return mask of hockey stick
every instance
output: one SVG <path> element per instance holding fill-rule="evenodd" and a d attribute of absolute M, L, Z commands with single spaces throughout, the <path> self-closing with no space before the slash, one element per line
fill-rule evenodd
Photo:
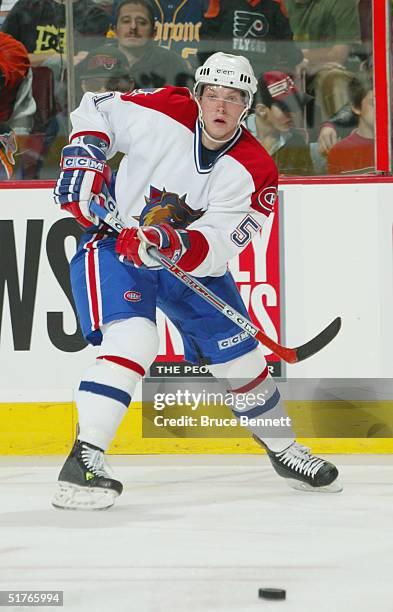
<path fill-rule="evenodd" d="M 328 326 L 312 339 L 303 345 L 292 348 L 282 346 L 269 337 L 249 320 L 227 304 L 206 287 L 184 271 L 159 252 L 155 247 L 151 247 L 148 254 L 158 262 L 169 272 L 228 318 L 233 321 L 243 330 L 260 342 L 287 363 L 296 363 L 304 360 L 318 352 L 334 339 L 341 327 L 341 318 L 337 317 Z M 105 223 L 118 232 L 127 226 L 92 200 L 90 208 L 93 213 Z"/>

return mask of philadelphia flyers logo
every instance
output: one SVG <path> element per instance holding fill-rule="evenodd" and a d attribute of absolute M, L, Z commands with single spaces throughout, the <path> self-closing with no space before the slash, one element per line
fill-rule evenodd
<path fill-rule="evenodd" d="M 266 37 L 269 31 L 269 23 L 265 15 L 261 13 L 254 13 L 246 11 L 236 10 L 234 14 L 233 35 L 238 38 L 262 38 Z"/>

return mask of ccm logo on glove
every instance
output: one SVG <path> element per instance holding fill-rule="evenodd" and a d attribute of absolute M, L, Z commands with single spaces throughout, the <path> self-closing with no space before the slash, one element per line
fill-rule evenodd
<path fill-rule="evenodd" d="M 70 212 L 83 227 L 88 227 L 93 224 L 98 225 L 99 220 L 90 210 L 90 204 L 93 199 L 103 207 L 111 198 L 108 187 L 111 180 L 111 169 L 106 163 L 106 156 L 99 146 L 81 141 L 77 144 L 66 145 L 63 150 L 61 162 L 61 172 L 54 191 L 54 200 L 64 210 Z M 98 145 L 102 142 L 99 138 L 95 138 Z M 94 137 L 86 136 L 90 140 Z"/>
<path fill-rule="evenodd" d="M 93 158 L 83 157 L 64 157 L 62 165 L 63 169 L 72 169 L 70 168 L 79 169 L 77 168 L 86 169 L 92 169 L 103 173 L 106 164 L 99 160 Z"/>

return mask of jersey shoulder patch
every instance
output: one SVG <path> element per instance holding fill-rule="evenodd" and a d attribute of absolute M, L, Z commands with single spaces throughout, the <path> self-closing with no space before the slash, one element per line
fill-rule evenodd
<path fill-rule="evenodd" d="M 232 157 L 238 161 L 249 173 L 252 177 L 254 184 L 254 190 L 251 196 L 251 208 L 267 216 L 274 210 L 274 205 L 276 201 L 278 192 L 278 171 L 275 162 L 254 136 L 247 129 L 243 128 L 243 132 L 242 136 L 233 148 L 227 153 Z"/>
<path fill-rule="evenodd" d="M 184 87 L 179 87 L 170 86 L 156 89 L 138 89 L 131 92 L 125 93 L 120 96 L 121 100 L 128 103 L 132 103 L 164 114 L 193 131 L 194 131 L 198 112 L 197 106 L 188 89 Z"/>

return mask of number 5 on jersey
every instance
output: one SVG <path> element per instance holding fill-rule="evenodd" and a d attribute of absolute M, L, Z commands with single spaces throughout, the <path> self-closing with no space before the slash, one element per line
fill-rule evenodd
<path fill-rule="evenodd" d="M 235 230 L 231 234 L 231 239 L 236 245 L 240 247 L 244 247 L 252 238 L 256 231 L 260 230 L 261 226 L 257 222 L 251 215 L 247 215 L 239 224 Z"/>

